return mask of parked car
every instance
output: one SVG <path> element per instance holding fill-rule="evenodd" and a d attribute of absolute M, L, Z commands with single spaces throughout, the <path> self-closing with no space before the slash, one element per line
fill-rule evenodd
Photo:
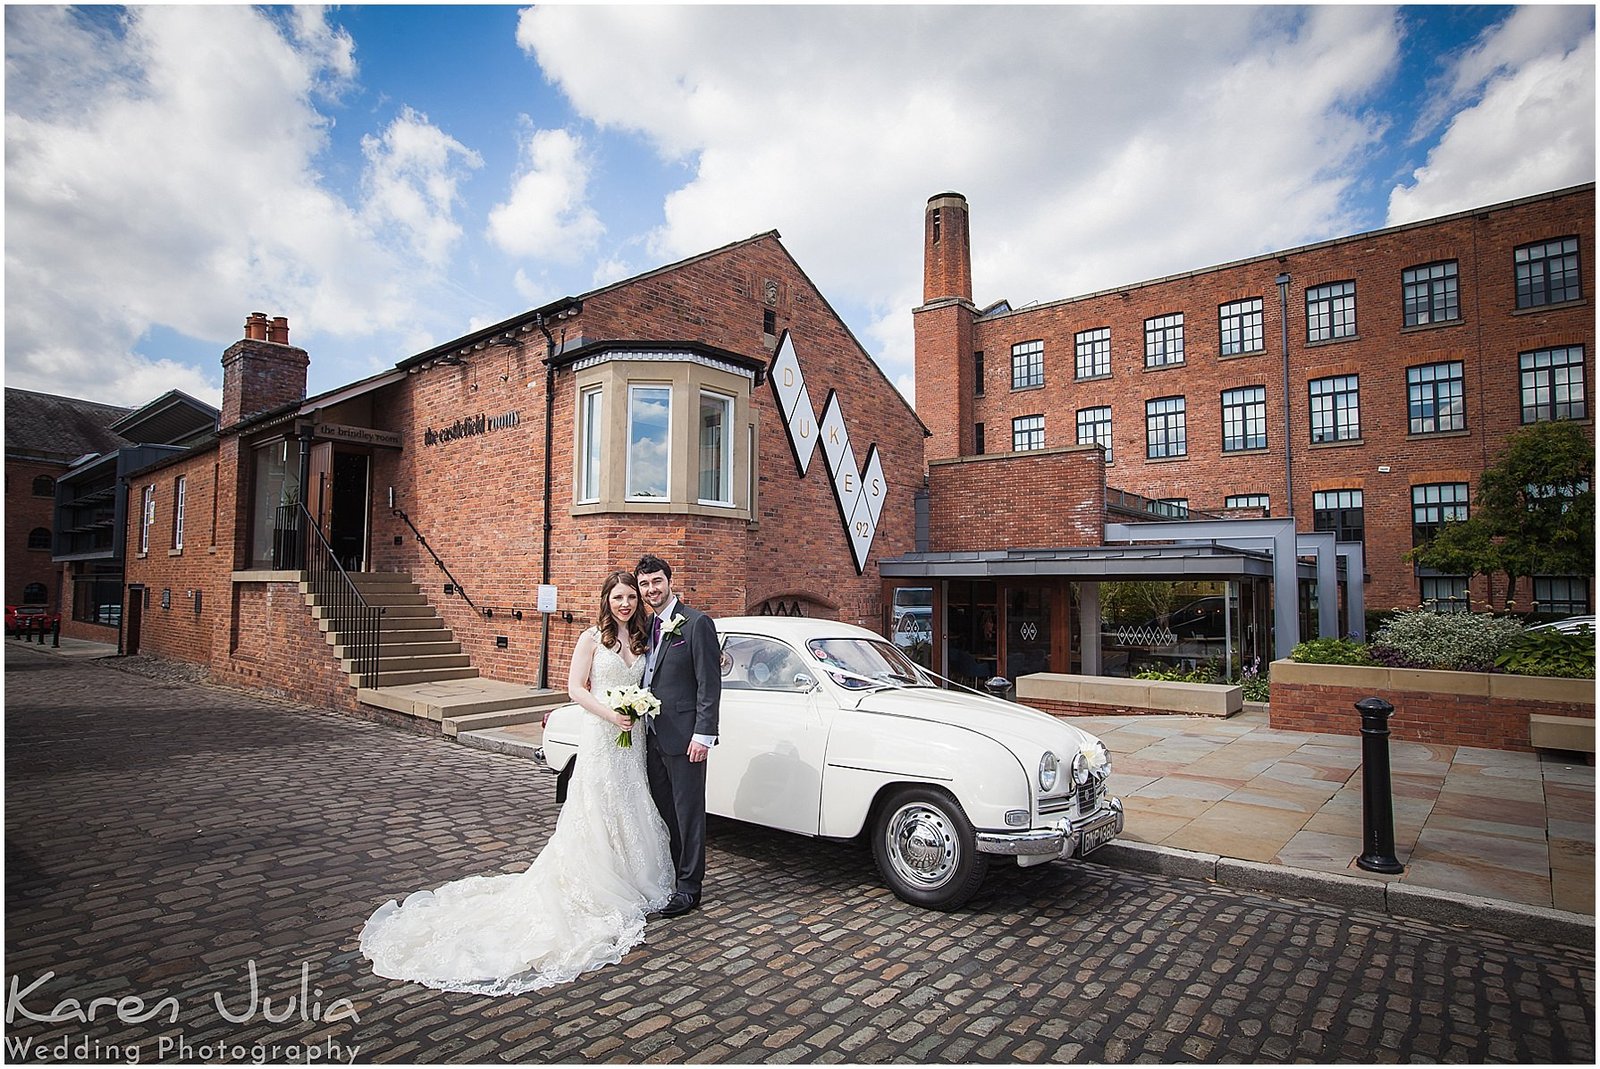
<path fill-rule="evenodd" d="M 885 883 L 906 902 L 934 909 L 955 910 L 977 891 L 993 858 L 1013 859 L 1020 867 L 1084 856 L 1119 835 L 1125 826 L 1122 803 L 1108 794 L 1109 754 L 1099 739 L 1069 723 L 1028 707 L 971 692 L 941 689 L 890 641 L 859 627 L 823 620 L 771 617 L 719 619 L 723 681 L 719 743 L 708 758 L 707 812 L 796 834 L 847 840 L 866 835 Z M 547 714 L 538 763 L 558 778 L 558 801 L 578 759 L 580 706 L 564 705 Z"/>
<path fill-rule="evenodd" d="M 5 630 L 7 635 L 14 635 L 30 631 L 51 631 L 59 620 L 59 614 L 49 611 L 45 606 L 35 605 L 6 605 L 5 610 Z"/>
<path fill-rule="evenodd" d="M 1595 616 L 1591 614 L 1574 616 L 1559 620 L 1542 623 L 1529 628 L 1528 630 L 1538 632 L 1553 631 L 1565 634 L 1574 634 L 1587 630 L 1591 632 L 1595 631 Z"/>

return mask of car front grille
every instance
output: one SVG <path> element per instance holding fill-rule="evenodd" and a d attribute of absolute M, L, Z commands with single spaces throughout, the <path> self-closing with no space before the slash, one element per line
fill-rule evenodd
<path fill-rule="evenodd" d="M 1070 794 L 1042 799 L 1038 802 L 1038 811 L 1041 816 L 1050 816 L 1070 811 L 1075 804 L 1080 815 L 1093 812 L 1099 805 L 1104 793 L 1104 780 L 1091 777 L 1088 783 L 1078 787 Z"/>
<path fill-rule="evenodd" d="M 1101 797 L 1104 784 L 1103 780 L 1091 776 L 1088 782 L 1078 787 L 1076 794 L 1080 813 L 1086 814 L 1094 811 L 1098 805 Z"/>

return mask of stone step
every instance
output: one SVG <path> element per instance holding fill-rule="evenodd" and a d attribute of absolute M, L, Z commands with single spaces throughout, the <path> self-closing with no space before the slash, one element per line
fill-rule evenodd
<path fill-rule="evenodd" d="M 546 697 L 524 707 L 477 713 L 454 713 L 441 719 L 442 733 L 448 737 L 456 737 L 462 732 L 476 731 L 491 728 L 501 728 L 516 725 L 541 725 L 544 716 L 549 710 L 567 702 L 569 698 L 565 693 L 552 691 Z"/>
<path fill-rule="evenodd" d="M 553 695 L 556 701 L 566 700 L 564 693 L 479 677 L 437 681 L 397 686 L 386 681 L 381 687 L 358 687 L 358 700 L 365 704 L 435 721 L 475 714 L 522 708 L 546 701 Z"/>
<path fill-rule="evenodd" d="M 362 597 L 369 606 L 428 605 L 428 600 L 421 592 L 394 591 L 362 591 Z M 306 605 L 313 608 L 344 603 L 347 599 L 334 596 L 305 593 L 304 597 Z"/>
<path fill-rule="evenodd" d="M 414 654 L 393 651 L 385 647 L 380 649 L 380 670 L 385 676 L 393 673 L 468 667 L 471 663 L 470 658 L 464 653 Z M 343 658 L 341 662 L 343 669 L 348 673 L 358 672 L 356 658 Z"/>
<path fill-rule="evenodd" d="M 407 573 L 351 573 L 350 577 L 353 585 L 364 593 L 368 591 L 379 593 L 413 593 L 420 592 L 420 588 Z M 308 594 L 312 593 L 310 580 L 303 574 L 299 586 L 301 593 Z"/>
<path fill-rule="evenodd" d="M 478 670 L 470 665 L 463 667 L 424 669 L 412 671 L 389 671 L 385 663 L 374 682 L 378 688 L 438 682 L 474 679 L 478 677 Z M 361 690 L 368 689 L 362 676 L 352 672 L 349 676 L 351 685 Z"/>
<path fill-rule="evenodd" d="M 384 610 L 382 614 L 383 619 L 421 617 L 437 618 L 437 611 L 424 600 L 419 604 L 402 604 L 375 606 Z M 310 606 L 314 618 L 320 621 L 331 615 L 334 610 L 328 605 Z"/>
<path fill-rule="evenodd" d="M 384 635 L 380 647 L 380 654 L 386 662 L 390 656 L 422 656 L 461 653 L 461 644 L 450 637 L 449 631 L 432 632 L 412 631 Z M 354 644 L 334 643 L 334 655 L 341 659 L 353 657 L 357 652 Z M 446 637 L 422 641 L 413 641 L 410 636 L 417 635 L 429 636 L 436 634 Z"/>

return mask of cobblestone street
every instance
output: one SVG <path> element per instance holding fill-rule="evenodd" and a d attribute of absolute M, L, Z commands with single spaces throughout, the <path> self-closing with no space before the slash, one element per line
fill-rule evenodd
<path fill-rule="evenodd" d="M 6 1037 L 9 1061 L 139 1061 L 722 1062 L 1408 1061 L 1593 1063 L 1595 1056 L 1594 947 L 1557 947 L 1090 864 L 994 870 L 977 899 L 957 914 L 923 912 L 884 890 L 864 845 L 821 843 L 713 819 L 705 907 L 682 918 L 652 922 L 646 942 L 621 964 L 536 996 L 493 999 L 436 992 L 371 976 L 356 949 L 361 923 L 385 899 L 474 873 L 522 869 L 554 828 L 554 784 L 527 761 L 392 727 L 184 681 L 157 680 L 6 643 Z"/>

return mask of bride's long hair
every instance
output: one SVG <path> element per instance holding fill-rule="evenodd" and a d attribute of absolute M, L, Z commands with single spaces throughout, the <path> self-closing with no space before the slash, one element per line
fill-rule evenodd
<path fill-rule="evenodd" d="M 609 574 L 602 584 L 598 620 L 600 641 L 606 648 L 613 648 L 618 640 L 619 622 L 612 613 L 609 602 L 610 593 L 619 585 L 626 585 L 638 595 L 638 584 L 633 574 L 627 571 L 620 570 Z M 648 632 L 645 625 L 646 610 L 643 600 L 639 597 L 636 610 L 627 622 L 628 646 L 631 652 L 636 655 L 644 653 L 648 644 Z"/>

